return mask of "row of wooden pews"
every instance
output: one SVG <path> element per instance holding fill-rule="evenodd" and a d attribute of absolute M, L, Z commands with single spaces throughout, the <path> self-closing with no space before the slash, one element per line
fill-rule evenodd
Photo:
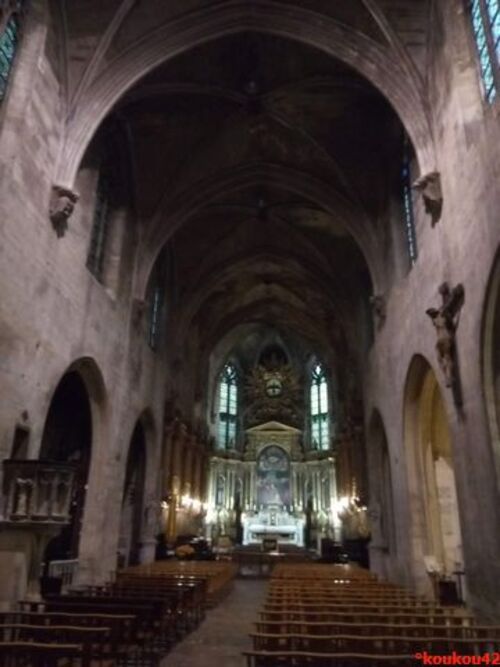
<path fill-rule="evenodd" d="M 146 574 L 150 576 L 158 575 L 163 576 L 175 575 L 179 576 L 205 578 L 207 583 L 206 594 L 206 607 L 212 607 L 219 603 L 228 593 L 231 589 L 234 579 L 238 572 L 238 566 L 232 562 L 224 561 L 187 561 L 160 561 L 149 564 L 136 566 L 123 571 L 123 576 L 129 577 Z"/>
<path fill-rule="evenodd" d="M 249 667 L 329 667 L 358 667 L 370 665 L 398 666 L 422 663 L 424 655 L 441 656 L 453 654 L 481 656 L 497 653 L 500 648 L 500 627 L 478 625 L 473 617 L 460 608 L 442 607 L 431 601 L 417 597 L 403 588 L 379 580 L 367 571 L 350 565 L 298 564 L 294 565 L 280 564 L 274 570 L 263 609 L 259 613 L 255 632 L 251 634 L 253 650 L 245 652 Z"/>
<path fill-rule="evenodd" d="M 16 611 L 0 613 L 0 666 L 5 667 L 156 667 L 172 646 L 202 621 L 209 601 L 209 591 L 217 591 L 227 587 L 234 576 L 235 568 L 231 563 L 201 562 L 168 562 L 129 568 L 118 573 L 116 581 L 100 586 L 86 586 L 73 589 L 64 595 L 47 597 L 41 601 L 21 601 Z"/>

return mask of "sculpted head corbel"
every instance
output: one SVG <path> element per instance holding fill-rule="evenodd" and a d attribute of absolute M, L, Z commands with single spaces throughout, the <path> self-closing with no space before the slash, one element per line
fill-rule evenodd
<path fill-rule="evenodd" d="M 57 185 L 53 185 L 52 190 L 49 211 L 49 216 L 57 235 L 60 239 L 64 235 L 68 227 L 68 221 L 72 214 L 80 196 L 68 188 Z"/>
<path fill-rule="evenodd" d="M 443 203 L 443 198 L 440 173 L 436 171 L 420 176 L 414 183 L 412 187 L 420 193 L 423 199 L 426 212 L 431 216 L 431 223 L 433 227 L 439 220 L 441 216 Z"/>

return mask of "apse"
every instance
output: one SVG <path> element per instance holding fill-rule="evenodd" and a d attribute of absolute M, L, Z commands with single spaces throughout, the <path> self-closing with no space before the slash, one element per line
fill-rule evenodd
<path fill-rule="evenodd" d="M 207 502 L 206 535 L 215 544 L 224 535 L 248 547 L 262 544 L 263 540 L 275 539 L 283 547 L 321 548 L 321 540 L 347 540 L 359 547 L 367 542 L 368 520 L 362 498 L 366 493 L 362 442 L 346 426 L 349 420 L 360 419 L 353 411 L 352 393 L 355 387 L 347 385 L 344 362 L 330 353 L 323 358 L 320 347 L 292 329 L 256 322 L 245 326 L 240 325 L 215 347 L 210 358 L 211 396 L 208 414 L 213 443 L 209 469 Z M 341 506 L 338 480 L 346 480 Z"/>

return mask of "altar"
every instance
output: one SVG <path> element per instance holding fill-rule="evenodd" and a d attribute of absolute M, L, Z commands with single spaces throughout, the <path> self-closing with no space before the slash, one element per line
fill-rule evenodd
<path fill-rule="evenodd" d="M 304 515 L 296 516 L 289 511 L 283 510 L 278 506 L 271 506 L 258 512 L 248 512 L 242 517 L 243 533 L 243 545 L 258 544 L 262 544 L 263 539 L 275 539 L 278 544 L 283 544 L 294 545 L 300 547 L 304 547 L 304 534 L 305 520 Z"/>
<path fill-rule="evenodd" d="M 207 537 L 215 540 L 221 535 L 228 535 L 237 543 L 247 546 L 254 545 L 260 548 L 266 539 L 276 540 L 277 544 L 302 548 L 317 543 L 321 535 L 328 536 L 333 524 L 332 499 L 335 495 L 335 470 L 332 456 L 308 458 L 303 450 L 301 430 L 274 420 L 246 429 L 245 448 L 239 456 L 212 456 L 210 463 L 209 492 L 209 507 L 206 520 Z"/>

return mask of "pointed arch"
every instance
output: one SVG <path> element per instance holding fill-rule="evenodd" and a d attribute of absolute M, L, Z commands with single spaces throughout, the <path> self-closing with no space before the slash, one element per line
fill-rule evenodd
<path fill-rule="evenodd" d="M 421 591 L 430 590 L 430 580 L 426 571 L 431 567 L 446 576 L 463 565 L 462 538 L 454 468 L 450 426 L 443 396 L 435 371 L 423 356 L 415 355 L 410 364 L 407 376 L 404 399 L 404 440 L 407 451 L 408 481 L 412 505 L 412 522 L 410 538 L 413 546 L 414 572 L 417 588 Z"/>
<path fill-rule="evenodd" d="M 146 447 L 146 435 L 142 420 L 138 419 L 134 427 L 128 450 L 121 508 L 120 533 L 118 548 L 119 561 L 122 566 L 133 565 L 139 563 L 144 502 L 145 484 L 147 460 Z"/>
<path fill-rule="evenodd" d="M 372 521 L 371 530 L 371 549 L 376 548 L 390 555 L 395 549 L 396 539 L 395 528 L 392 470 L 387 437 L 383 420 L 380 412 L 374 408 L 370 422 L 368 433 L 370 460 L 370 491 L 369 498 Z M 385 570 L 379 573 L 383 576 L 389 576 L 390 572 Z"/>
<path fill-rule="evenodd" d="M 500 485 L 500 247 L 496 254 L 491 271 L 487 290 L 483 316 L 482 347 L 482 358 L 483 382 L 486 407 L 496 468 L 498 484 Z"/>

